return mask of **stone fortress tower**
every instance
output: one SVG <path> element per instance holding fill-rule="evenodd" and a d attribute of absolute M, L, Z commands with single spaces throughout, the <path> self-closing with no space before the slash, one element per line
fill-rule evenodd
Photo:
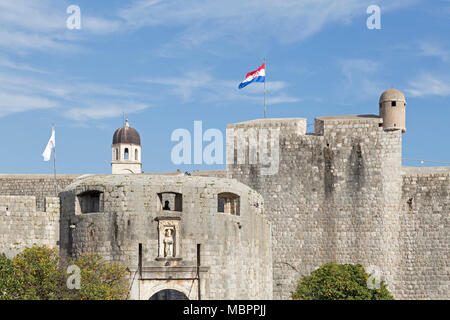
<path fill-rule="evenodd" d="M 394 88 L 383 93 L 380 98 L 380 115 L 330 116 L 315 118 L 314 133 L 306 133 L 306 119 L 262 119 L 227 125 L 227 161 L 227 176 L 243 183 L 260 193 L 264 199 L 268 219 L 272 222 L 272 233 L 274 280 L 274 299 L 286 299 L 293 290 L 299 277 L 309 274 L 323 264 L 332 261 L 340 263 L 360 263 L 366 268 L 379 270 L 396 299 L 450 299 L 450 167 L 418 168 L 402 166 L 402 132 L 406 132 L 405 119 L 405 99 L 403 94 Z M 254 146 L 265 132 L 270 132 L 279 137 L 269 153 L 278 155 L 272 163 L 266 164 L 261 159 L 266 150 Z M 275 163 L 276 170 L 269 174 L 263 173 Z M 240 159 L 239 155 L 245 155 L 245 159 Z"/>
<path fill-rule="evenodd" d="M 422 168 L 402 166 L 402 134 L 405 130 L 405 96 L 397 89 L 390 89 L 381 94 L 379 115 L 330 116 L 315 118 L 313 133 L 306 133 L 306 119 L 300 118 L 254 120 L 227 125 L 227 171 L 192 172 L 192 176 L 181 176 L 174 173 L 142 173 L 140 135 L 127 122 L 114 133 L 112 148 L 112 175 L 58 175 L 59 195 L 55 196 L 53 175 L 0 175 L 0 252 L 11 256 L 34 243 L 60 247 L 60 253 L 74 258 L 84 252 L 96 251 L 106 259 L 123 262 L 130 271 L 130 299 L 180 298 L 197 299 L 287 299 L 301 276 L 306 276 L 326 262 L 359 263 L 367 269 L 380 271 L 396 299 L 450 299 L 450 167 Z M 268 145 L 263 138 L 267 135 L 272 139 Z"/>
<path fill-rule="evenodd" d="M 111 164 L 112 170 L 112 174 L 119 174 L 142 173 L 142 168 L 141 156 L 142 154 L 140 136 L 137 130 L 129 126 L 128 119 L 126 119 L 124 126 L 116 130 L 113 136 L 112 149 L 112 160 Z"/>

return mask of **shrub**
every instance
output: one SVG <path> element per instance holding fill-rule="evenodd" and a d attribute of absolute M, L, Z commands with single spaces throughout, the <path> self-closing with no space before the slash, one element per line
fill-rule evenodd
<path fill-rule="evenodd" d="M 12 259 L 0 254 L 0 299 L 16 300 L 20 299 L 25 300 L 98 300 L 126 299 L 128 291 L 128 282 L 126 276 L 127 272 L 125 267 L 117 263 L 106 262 L 97 254 L 82 254 L 78 260 L 63 262 L 55 250 L 44 246 L 34 246 L 25 250 Z M 66 271 L 69 264 L 74 264 L 80 268 L 80 276 L 81 284 L 80 289 L 69 289 L 66 284 L 69 276 Z"/>
<path fill-rule="evenodd" d="M 379 289 L 369 289 L 367 282 L 370 275 L 366 273 L 363 267 L 358 264 L 339 264 L 332 262 L 326 264 L 299 280 L 296 290 L 291 295 L 292 299 L 307 300 L 393 300 L 394 298 L 387 289 L 385 283 L 381 281 Z"/>

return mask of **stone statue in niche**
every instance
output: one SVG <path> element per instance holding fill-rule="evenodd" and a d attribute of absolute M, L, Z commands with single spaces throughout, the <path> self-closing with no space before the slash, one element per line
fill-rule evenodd
<path fill-rule="evenodd" d="M 182 231 L 180 217 L 175 217 L 161 216 L 156 218 L 158 222 L 158 255 L 157 260 L 171 259 L 176 260 L 181 260 L 181 235 Z"/>
<path fill-rule="evenodd" d="M 166 228 L 164 232 L 164 237 L 163 241 L 164 245 L 164 257 L 172 257 L 174 256 L 174 252 L 173 248 L 174 244 L 173 232 L 174 232 L 173 228 Z"/>

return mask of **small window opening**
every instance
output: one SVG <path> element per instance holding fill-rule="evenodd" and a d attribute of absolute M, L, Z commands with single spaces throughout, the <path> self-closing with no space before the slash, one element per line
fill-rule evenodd
<path fill-rule="evenodd" d="M 227 214 L 236 215 L 240 215 L 240 198 L 238 195 L 231 193 L 222 193 L 218 194 L 218 212 L 227 213 Z"/>
<path fill-rule="evenodd" d="M 138 161 L 138 149 L 135 149 L 135 160 Z"/>
<path fill-rule="evenodd" d="M 159 205 L 159 210 L 168 211 L 176 211 L 181 212 L 182 210 L 182 194 L 173 192 L 165 192 L 161 193 L 158 193 Z"/>
<path fill-rule="evenodd" d="M 391 104 L 394 108 L 396 105 L 396 101 L 392 101 Z"/>
<path fill-rule="evenodd" d="M 125 160 L 129 160 L 129 152 L 128 148 L 125 148 L 124 158 Z"/>
<path fill-rule="evenodd" d="M 81 213 L 94 213 L 103 211 L 103 193 L 99 191 L 87 191 L 77 196 L 79 203 Z"/>
<path fill-rule="evenodd" d="M 115 150 L 115 156 L 116 160 L 119 160 L 119 150 L 117 147 Z"/>

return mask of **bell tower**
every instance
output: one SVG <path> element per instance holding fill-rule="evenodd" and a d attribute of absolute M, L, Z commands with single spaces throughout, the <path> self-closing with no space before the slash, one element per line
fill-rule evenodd
<path fill-rule="evenodd" d="M 112 160 L 111 164 L 112 168 L 112 174 L 124 174 L 141 173 L 142 171 L 141 153 L 142 149 L 140 140 L 140 136 L 137 130 L 129 126 L 128 119 L 126 119 L 124 126 L 116 130 L 113 136 L 112 147 Z"/>

